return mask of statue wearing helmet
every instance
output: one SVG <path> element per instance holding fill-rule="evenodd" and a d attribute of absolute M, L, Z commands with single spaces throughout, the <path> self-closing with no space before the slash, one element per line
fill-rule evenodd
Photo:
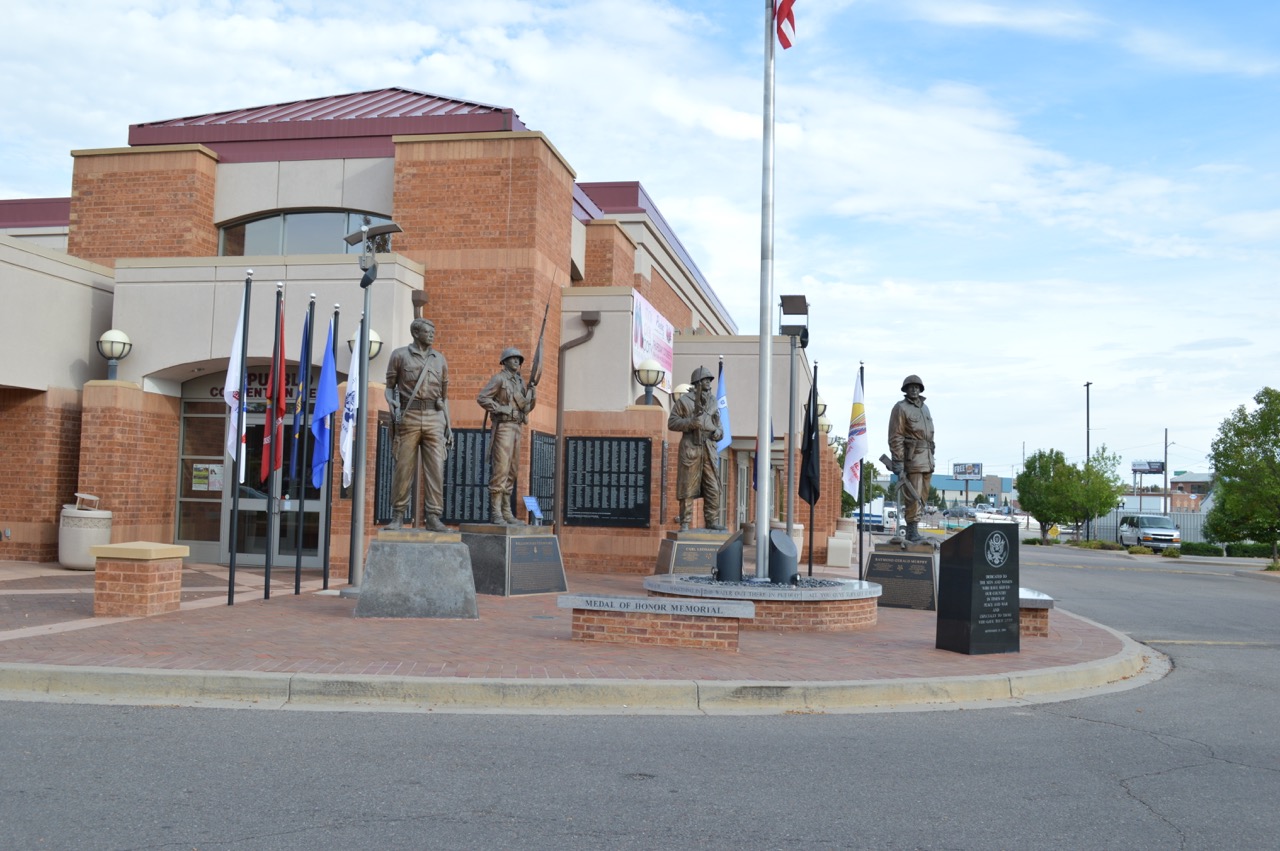
<path fill-rule="evenodd" d="M 689 391 L 673 400 L 668 420 L 668 429 L 683 432 L 680 442 L 676 494 L 680 507 L 680 530 L 687 530 L 691 527 L 694 499 L 702 498 L 703 504 L 704 528 L 722 532 L 724 528 L 719 519 L 721 503 L 717 443 L 723 435 L 714 385 L 716 377 L 706 368 L 700 365 L 691 375 Z"/>
<path fill-rule="evenodd" d="M 924 386 L 919 376 L 912 374 L 903 379 L 902 390 L 906 397 L 896 404 L 890 414 L 888 434 L 893 473 L 907 481 L 920 499 L 906 501 L 904 516 L 907 523 L 906 540 L 912 544 L 926 540 L 919 532 L 918 523 L 922 507 L 930 492 L 935 450 L 934 425 L 922 393 Z"/>
<path fill-rule="evenodd" d="M 522 428 L 527 421 L 529 412 L 536 406 L 536 387 L 525 383 L 519 371 L 525 359 L 519 349 L 509 346 L 500 356 L 501 370 L 492 377 L 477 397 L 477 402 L 492 421 L 489 449 L 491 472 L 489 483 L 490 511 L 490 522 L 497 525 L 524 525 L 511 511 L 511 498 L 516 479 Z"/>

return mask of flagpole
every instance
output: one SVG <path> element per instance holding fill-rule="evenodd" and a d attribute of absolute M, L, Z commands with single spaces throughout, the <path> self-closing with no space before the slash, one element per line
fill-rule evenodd
<path fill-rule="evenodd" d="M 758 400 L 756 476 L 757 486 L 756 501 L 756 580 L 767 581 L 769 575 L 768 566 L 770 525 L 771 480 L 769 476 L 772 444 L 770 421 L 772 370 L 772 325 L 774 181 L 774 0 L 765 0 L 766 11 L 764 73 L 760 293 L 759 309 Z"/>
<path fill-rule="evenodd" d="M 323 541 L 322 576 L 322 588 L 328 591 L 330 579 L 331 536 L 332 530 L 331 509 L 332 511 L 333 453 L 337 429 L 333 428 L 338 422 L 336 413 L 330 415 L 328 454 L 325 464 L 326 473 L 324 486 L 325 518 L 325 528 L 319 531 Z M 335 302 L 332 320 L 332 334 L 328 344 L 331 350 L 331 357 L 336 361 L 336 348 L 339 335 L 340 305 Z"/>
<path fill-rule="evenodd" d="M 859 564 L 858 579 L 863 581 L 864 553 L 864 528 L 865 523 L 864 510 L 865 482 L 865 465 L 859 460 L 858 511 L 858 519 L 856 527 L 858 532 L 858 554 Z M 865 413 L 865 400 L 864 363 L 860 362 L 858 377 L 858 386 L 863 388 L 864 408 Z M 846 443 L 846 452 L 850 450 Z"/>
<path fill-rule="evenodd" d="M 811 444 L 811 453 L 818 455 L 819 478 L 821 467 L 821 457 L 820 453 L 825 447 L 819 443 L 820 430 L 818 423 L 818 394 L 817 389 L 818 363 L 815 359 L 813 366 L 812 386 L 809 405 L 811 422 L 808 427 L 806 436 Z M 809 503 L 810 507 L 809 519 L 808 576 L 813 577 L 813 564 L 814 508 L 815 500 Z"/>
<path fill-rule="evenodd" d="M 280 331 L 283 307 L 283 282 L 278 281 L 276 296 L 276 319 L 273 332 L 273 351 L 271 371 L 268 381 L 273 393 L 268 398 L 267 420 L 264 426 L 264 438 L 267 433 L 271 433 L 270 458 L 267 457 L 267 447 L 264 439 L 262 463 L 268 465 L 268 473 L 265 478 L 267 503 L 267 530 L 264 578 L 264 600 L 270 599 L 270 587 L 273 562 L 273 554 L 278 538 L 278 525 L 272 521 L 277 515 L 278 509 L 275 491 L 279 481 L 274 461 L 277 450 L 277 441 L 283 438 L 282 429 L 278 430 L 276 421 L 277 395 L 284 391 L 277 379 L 279 358 L 283 357 Z"/>
<path fill-rule="evenodd" d="M 240 490 L 240 485 L 243 480 L 245 445 L 244 437 L 245 403 L 247 391 L 247 368 L 248 328 L 250 311 L 253 270 L 249 269 L 246 273 L 242 306 L 242 321 L 240 331 L 240 350 L 239 401 L 236 419 L 237 451 L 234 461 L 231 485 L 233 489 L 230 530 L 228 588 L 228 606 L 234 605 Z M 224 487 L 227 482 L 224 475 Z"/>
<path fill-rule="evenodd" d="M 302 441 L 301 449 L 297 445 L 298 437 L 295 437 L 294 454 L 302 457 L 304 466 L 308 467 L 307 458 L 308 439 L 310 432 L 308 427 L 307 404 L 309 400 L 311 363 L 313 344 L 316 293 L 311 293 L 304 333 L 304 351 L 298 367 L 301 373 L 300 394 L 301 431 L 295 421 L 295 435 L 300 436 Z M 306 474 L 299 476 L 296 466 L 291 471 L 299 485 L 299 495 L 295 535 L 295 595 L 300 595 L 302 563 L 304 514 L 307 486 L 310 476 Z"/>

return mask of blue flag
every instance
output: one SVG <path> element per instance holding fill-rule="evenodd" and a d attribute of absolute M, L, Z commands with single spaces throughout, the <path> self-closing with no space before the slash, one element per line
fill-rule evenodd
<path fill-rule="evenodd" d="M 293 438 L 290 455 L 289 480 L 296 480 L 298 455 L 303 431 L 304 412 L 310 386 L 309 378 L 310 370 L 310 315 L 305 315 L 300 354 L 298 362 L 297 391 L 295 401 L 293 419 Z"/>
<path fill-rule="evenodd" d="M 324 480 L 325 470 L 331 455 L 332 416 L 338 409 L 338 391 L 333 346 L 333 320 L 331 319 L 316 395 L 316 400 L 312 415 L 311 429 L 315 439 L 312 458 L 312 483 L 314 487 L 321 488 Z"/>
<path fill-rule="evenodd" d="M 717 402 L 720 423 L 722 430 L 722 436 L 715 446 L 718 453 L 724 451 L 732 442 L 732 434 L 723 367 L 723 361 L 720 361 L 717 383 Z"/>

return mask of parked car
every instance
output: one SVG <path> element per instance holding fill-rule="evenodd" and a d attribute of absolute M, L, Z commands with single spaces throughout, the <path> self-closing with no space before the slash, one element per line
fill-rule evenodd
<path fill-rule="evenodd" d="M 1120 517 L 1117 535 L 1118 542 L 1125 546 L 1141 545 L 1157 550 L 1180 546 L 1180 529 L 1170 518 L 1159 515 L 1132 515 Z"/>

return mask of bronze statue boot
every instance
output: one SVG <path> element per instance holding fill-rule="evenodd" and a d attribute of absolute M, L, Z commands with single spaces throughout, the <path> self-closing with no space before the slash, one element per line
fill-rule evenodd
<path fill-rule="evenodd" d="M 908 522 L 906 532 L 904 539 L 909 543 L 923 543 L 926 539 L 918 532 L 918 523 L 914 522 Z"/>
<path fill-rule="evenodd" d="M 501 515 L 506 525 L 511 526 L 524 526 L 526 524 L 513 515 L 510 506 L 510 501 L 507 495 L 503 494 L 501 501 Z"/>
<path fill-rule="evenodd" d="M 691 500 L 680 500 L 680 514 L 679 518 L 680 524 L 679 531 L 687 531 L 690 529 L 693 513 Z"/>
<path fill-rule="evenodd" d="M 423 526 L 425 530 L 435 532 L 446 532 L 450 530 L 442 523 L 438 515 L 429 513 L 424 516 Z"/>
<path fill-rule="evenodd" d="M 403 512 L 398 512 L 392 520 L 383 527 L 386 530 L 391 531 L 403 529 L 403 521 L 404 519 Z"/>
<path fill-rule="evenodd" d="M 495 493 L 490 495 L 490 504 L 489 508 L 490 518 L 489 522 L 494 525 L 508 525 L 504 515 L 503 495 L 500 493 Z"/>
<path fill-rule="evenodd" d="M 725 531 L 725 527 L 720 525 L 719 524 L 717 519 L 709 518 L 704 517 L 705 528 L 710 531 L 722 532 Z"/>

